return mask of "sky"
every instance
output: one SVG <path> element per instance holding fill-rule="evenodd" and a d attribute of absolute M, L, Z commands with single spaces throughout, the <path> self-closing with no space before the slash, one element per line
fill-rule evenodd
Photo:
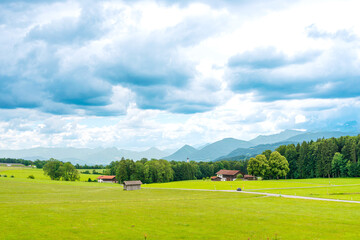
<path fill-rule="evenodd" d="M 14 0 L 1 0 L 0 8 L 0 149 L 19 149 L 37 147 L 113 147 L 136 150 L 157 147 L 161 149 L 178 148 L 185 144 L 197 145 L 216 141 L 226 137 L 249 140 L 261 134 L 265 135 L 277 133 L 286 129 L 298 129 L 310 131 L 360 130 L 360 100 L 360 2 L 347 0 L 336 1 L 328 0 L 248 0 L 149 1 L 135 0 L 112 1 L 78 0 L 71 1 L 43 0 L 28 1 Z"/>

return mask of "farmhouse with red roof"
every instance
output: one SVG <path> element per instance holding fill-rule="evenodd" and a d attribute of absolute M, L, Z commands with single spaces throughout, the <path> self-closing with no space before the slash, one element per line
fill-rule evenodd
<path fill-rule="evenodd" d="M 239 173 L 240 175 L 240 171 L 238 170 L 223 170 L 225 169 L 221 170 L 216 173 L 217 177 L 218 178 L 214 178 L 215 182 L 216 180 L 225 181 L 234 181 L 236 178 Z M 213 181 L 213 178 L 212 179 Z"/>
<path fill-rule="evenodd" d="M 98 178 L 97 176 L 98 182 L 113 183 L 117 183 L 116 178 L 116 176 L 114 175 L 108 175 L 104 176 L 100 176 Z"/>

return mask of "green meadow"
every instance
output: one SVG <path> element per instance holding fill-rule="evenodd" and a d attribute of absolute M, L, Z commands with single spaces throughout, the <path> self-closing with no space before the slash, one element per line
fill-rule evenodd
<path fill-rule="evenodd" d="M 25 179 L 23 178 L 28 178 L 28 176 L 32 175 L 36 178 L 34 179 L 46 180 L 50 180 L 49 176 L 44 175 L 44 171 L 41 169 L 26 167 L 8 167 L 0 166 L 0 175 L 6 175 L 9 179 L 12 175 L 15 178 L 20 178 Z M 101 175 L 93 174 L 83 174 L 81 172 L 88 170 L 86 169 L 82 169 L 78 172 L 80 172 L 80 181 L 87 181 L 90 177 L 93 181 L 94 180 Z M 88 171 L 91 173 L 92 169 Z"/>
<path fill-rule="evenodd" d="M 171 186 L 199 188 L 205 189 L 206 185 L 210 186 L 214 182 L 202 181 L 189 181 L 158 184 L 149 184 L 139 191 L 123 191 L 120 184 L 53 181 L 41 178 L 29 179 L 18 173 L 18 178 L 0 177 L 0 239 L 157 239 L 265 239 L 360 239 L 358 231 L 360 215 L 360 204 L 291 199 L 280 197 L 272 197 L 236 192 L 189 191 L 178 189 L 165 189 Z M 294 180 L 246 182 L 248 188 L 259 189 L 279 187 L 304 186 L 323 186 L 330 183 L 322 179 L 296 181 Z M 231 184 L 245 184 L 237 182 L 217 182 L 216 188 L 230 188 Z M 359 179 L 339 179 L 338 182 L 356 184 Z M 24 176 L 32 171 L 40 173 L 38 169 L 24 169 Z M 6 170 L 2 169 L 0 173 L 23 170 Z"/>
<path fill-rule="evenodd" d="M 220 190 L 235 190 L 238 188 L 242 188 L 242 190 L 248 191 L 261 190 L 273 188 L 282 188 L 322 187 L 326 187 L 338 185 L 347 185 L 360 184 L 360 178 L 333 178 L 329 179 L 325 178 L 319 179 L 300 179 L 278 180 L 254 181 L 229 181 L 225 182 L 205 180 L 201 180 L 181 181 L 165 183 L 155 184 L 150 184 L 145 187 L 164 188 L 176 188 L 197 189 Z"/>

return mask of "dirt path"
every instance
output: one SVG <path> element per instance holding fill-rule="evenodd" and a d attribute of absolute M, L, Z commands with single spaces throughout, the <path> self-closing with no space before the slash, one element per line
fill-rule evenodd
<path fill-rule="evenodd" d="M 160 189 L 179 190 L 198 191 L 202 191 L 221 192 L 232 192 L 249 194 L 253 194 L 266 196 L 273 197 L 280 197 L 296 199 L 311 200 L 321 201 L 336 202 L 351 203 L 355 203 L 360 204 L 360 201 L 344 200 L 335 199 L 321 198 L 309 197 L 301 196 L 287 195 L 270 193 L 258 192 L 241 191 L 231 190 L 217 190 L 201 189 L 197 189 L 177 188 L 148 188 L 144 187 L 147 189 Z"/>

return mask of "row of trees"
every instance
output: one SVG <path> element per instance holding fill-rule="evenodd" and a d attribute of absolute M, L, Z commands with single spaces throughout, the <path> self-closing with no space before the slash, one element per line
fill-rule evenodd
<path fill-rule="evenodd" d="M 33 163 L 32 161 L 28 160 L 21 159 L 7 158 L 0 158 L 0 163 L 17 163 L 24 164 L 26 166 L 32 165 Z"/>
<path fill-rule="evenodd" d="M 331 177 L 360 177 L 360 135 L 358 136 L 348 136 L 337 138 L 323 139 L 319 139 L 316 141 L 304 142 L 295 146 L 294 144 L 280 146 L 276 150 L 288 160 L 290 170 L 287 177 L 295 179 L 300 178 Z"/>
<path fill-rule="evenodd" d="M 51 158 L 51 159 L 47 161 L 43 168 L 44 174 L 50 177 L 52 181 L 53 180 L 57 180 L 70 181 L 80 180 L 80 175 L 77 169 L 69 162 L 64 163 L 58 160 Z"/>
<path fill-rule="evenodd" d="M 97 165 L 99 164 L 93 165 L 86 165 L 88 164 L 82 165 L 76 164 L 75 167 L 77 169 L 104 169 L 107 167 L 101 164 Z"/>
<path fill-rule="evenodd" d="M 248 161 L 229 161 L 207 162 L 183 162 L 160 160 L 154 159 L 148 160 L 144 158 L 139 161 L 135 161 L 123 158 L 122 160 L 114 162 L 107 166 L 108 174 L 115 175 L 117 179 L 120 183 L 127 180 L 140 180 L 144 183 L 150 183 L 163 182 L 200 179 L 210 177 L 215 175 L 215 173 L 221 169 L 234 169 L 239 170 L 245 173 L 247 172 L 247 165 Z"/>

